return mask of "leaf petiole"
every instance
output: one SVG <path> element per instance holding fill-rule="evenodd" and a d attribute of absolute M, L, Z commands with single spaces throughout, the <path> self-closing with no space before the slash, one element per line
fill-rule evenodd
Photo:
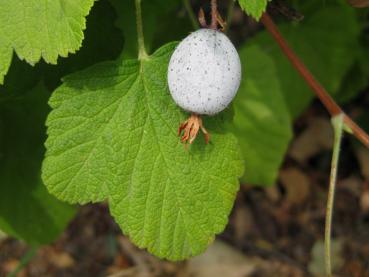
<path fill-rule="evenodd" d="M 149 57 L 146 51 L 145 46 L 144 40 L 143 25 L 142 17 L 141 4 L 141 0 L 135 0 L 136 14 L 137 35 L 138 39 L 138 60 L 144 60 L 148 58 Z"/>

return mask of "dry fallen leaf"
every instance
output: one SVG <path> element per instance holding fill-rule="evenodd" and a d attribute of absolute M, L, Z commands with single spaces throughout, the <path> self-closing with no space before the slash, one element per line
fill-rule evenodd
<path fill-rule="evenodd" d="M 363 179 L 355 175 L 353 175 L 341 180 L 338 183 L 339 188 L 342 189 L 346 190 L 352 194 L 356 197 L 360 197 L 360 196 L 362 193 L 363 186 L 364 182 Z"/>
<path fill-rule="evenodd" d="M 74 266 L 75 265 L 75 261 L 74 260 L 69 253 L 65 252 L 60 252 L 50 248 L 50 251 L 47 251 L 48 258 L 51 263 L 55 266 L 59 268 L 69 268 Z"/>
<path fill-rule="evenodd" d="M 360 165 L 361 172 L 364 177 L 368 182 L 369 180 L 369 149 L 366 148 L 362 146 L 359 146 L 355 148 L 355 152 Z"/>
<path fill-rule="evenodd" d="M 194 258 L 189 260 L 187 267 L 188 272 L 187 276 L 201 277 L 210 276 L 225 276 L 230 277 L 249 276 L 255 271 L 256 267 L 254 261 L 250 260 L 240 252 L 224 243 L 219 241 L 215 241 L 208 249 L 203 255 Z"/>
<path fill-rule="evenodd" d="M 2 264 L 2 268 L 5 273 L 9 274 L 9 275 L 15 271 L 20 262 L 18 259 L 13 259 L 13 258 L 8 260 Z M 19 272 L 18 272 L 16 276 L 19 277 L 25 277 L 26 275 L 26 269 L 24 268 Z"/>
<path fill-rule="evenodd" d="M 310 192 L 310 181 L 308 177 L 300 170 L 296 168 L 288 168 L 281 171 L 280 176 L 280 180 L 282 184 L 286 190 L 286 201 L 291 205 L 296 205 L 302 202 L 309 196 Z"/>
<path fill-rule="evenodd" d="M 361 193 L 360 202 L 361 209 L 365 214 L 369 214 L 369 183 L 366 183 L 363 192 Z"/>
<path fill-rule="evenodd" d="M 236 209 L 235 208 L 234 220 L 233 224 L 235 233 L 235 237 L 237 241 L 240 241 L 244 240 L 248 232 L 253 229 L 254 223 L 251 211 L 246 207 L 245 206 L 241 206 Z"/>
<path fill-rule="evenodd" d="M 208 249 L 204 254 L 193 258 L 188 261 L 186 269 L 180 276 L 187 277 L 187 276 L 196 277 L 206 277 L 210 276 L 215 277 L 235 277 L 268 276 L 273 276 L 277 277 L 282 276 L 291 276 L 298 277 L 307 276 L 301 270 L 301 269 L 292 264 L 275 260 L 265 260 L 254 255 L 247 256 L 236 249 L 218 240 L 216 240 Z"/>
<path fill-rule="evenodd" d="M 360 202 L 361 208 L 364 213 L 369 213 L 369 191 L 367 191 L 363 193 L 361 197 Z"/>
<path fill-rule="evenodd" d="M 311 119 L 308 123 L 308 127 L 296 138 L 291 147 L 289 153 L 291 157 L 298 161 L 302 163 L 306 161 L 322 150 L 328 150 L 332 148 L 333 140 L 333 132 L 332 127 L 330 121 L 326 118 L 316 117 Z"/>
<path fill-rule="evenodd" d="M 278 186 L 270 186 L 272 187 L 267 187 L 264 189 L 267 196 L 269 200 L 273 202 L 273 203 L 277 203 L 281 198 L 282 195 L 281 194 L 277 187 Z"/>

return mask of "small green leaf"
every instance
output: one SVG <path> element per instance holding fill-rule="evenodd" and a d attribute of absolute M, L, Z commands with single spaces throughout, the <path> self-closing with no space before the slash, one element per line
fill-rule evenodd
<path fill-rule="evenodd" d="M 288 108 L 285 102 L 277 70 L 272 59 L 258 46 L 254 44 L 250 44 L 240 49 L 240 55 L 242 62 L 242 69 L 244 76 L 237 96 L 234 102 L 234 109 L 235 115 L 232 129 L 239 139 L 240 144 L 245 161 L 245 175 L 242 180 L 247 183 L 261 185 L 273 185 L 277 177 L 278 172 L 289 142 L 292 137 L 291 122 Z"/>
<path fill-rule="evenodd" d="M 82 203 L 109 199 L 110 210 L 125 233 L 141 248 L 146 248 L 155 255 L 172 260 L 180 260 L 203 252 L 218 233 L 224 229 L 239 186 L 238 179 L 242 174 L 243 164 L 236 139 L 233 135 L 223 130 L 223 117 L 206 118 L 205 123 L 212 135 L 211 143 L 206 146 L 203 138 L 199 137 L 193 146 L 187 149 L 181 144 L 177 134 L 177 128 L 187 115 L 182 112 L 171 99 L 167 86 L 167 69 L 169 59 L 175 47 L 173 43 L 163 47 L 147 60 L 141 62 L 134 60 L 99 64 L 87 70 L 67 77 L 61 87 L 55 91 L 50 101 L 53 110 L 50 114 L 47 121 L 48 130 L 47 153 L 43 166 L 43 179 L 49 190 L 60 199 L 75 203 Z"/>
<path fill-rule="evenodd" d="M 89 12 L 95 0 L 82 0 L 36 1 L 29 0 L 17 1 L 0 0 L 0 76 L 4 76 L 10 63 L 11 53 L 11 49 L 14 49 L 20 59 L 24 59 L 32 65 L 36 63 L 42 58 L 49 63 L 56 64 L 58 56 L 66 57 L 69 53 L 73 53 L 80 48 L 83 38 L 83 31 L 85 28 L 85 18 Z"/>
<path fill-rule="evenodd" d="M 241 7 L 247 14 L 252 16 L 253 17 L 258 20 L 266 9 L 268 2 L 268 0 L 239 0 L 239 3 Z"/>
<path fill-rule="evenodd" d="M 57 237 L 74 214 L 74 208 L 61 202 L 48 193 L 41 180 L 41 165 L 44 149 L 42 144 L 45 137 L 44 121 L 48 110 L 47 103 L 48 93 L 41 85 L 31 91 L 13 95 L 6 98 L 0 95 L 0 217 L 0 229 L 11 235 L 24 240 L 31 244 L 48 243 Z"/>

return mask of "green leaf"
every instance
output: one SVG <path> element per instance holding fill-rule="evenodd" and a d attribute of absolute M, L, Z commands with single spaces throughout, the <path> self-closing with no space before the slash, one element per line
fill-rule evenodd
<path fill-rule="evenodd" d="M 42 80 L 45 84 L 48 90 L 53 90 L 61 84 L 61 78 L 66 75 L 88 67 L 99 62 L 116 59 L 122 51 L 123 45 L 123 37 L 121 32 L 115 25 L 116 15 L 114 10 L 108 1 L 97 1 L 87 18 L 87 27 L 85 32 L 85 36 L 83 44 L 77 55 L 73 55 L 68 58 L 63 58 L 58 61 L 58 66 L 47 64 L 43 62 L 38 63 L 36 66 L 32 66 L 19 60 L 17 56 L 15 55 L 8 73 L 5 79 L 5 84 L 0 87 L 0 94 L 3 93 L 2 98 L 17 93 L 21 94 L 33 87 Z M 22 76 L 21 81 L 19 80 L 19 76 Z"/>
<path fill-rule="evenodd" d="M 348 6 L 343 5 L 333 5 L 322 8 L 312 14 L 306 14 L 303 22 L 296 24 L 283 24 L 279 26 L 281 31 L 288 42 L 311 71 L 330 93 L 334 94 L 339 91 L 343 79 L 354 63 L 360 48 L 358 39 L 360 30 L 354 10 Z M 298 116 L 307 106 L 313 98 L 313 94 L 309 88 L 287 59 L 269 33 L 263 31 L 248 42 L 248 44 L 256 44 L 260 46 L 266 54 L 273 58 L 285 97 L 287 103 L 293 117 Z"/>
<path fill-rule="evenodd" d="M 74 208 L 61 202 L 48 193 L 40 177 L 42 160 L 44 149 L 42 144 L 45 138 L 45 130 L 44 123 L 48 110 L 47 103 L 48 93 L 41 85 L 31 91 L 25 92 L 21 95 L 17 94 L 4 98 L 2 93 L 0 100 L 0 224 L 0 229 L 15 237 L 25 240 L 30 244 L 48 243 L 57 237 L 74 214 Z"/>
<path fill-rule="evenodd" d="M 243 78 L 239 93 L 234 103 L 235 115 L 233 129 L 239 139 L 245 163 L 245 175 L 242 179 L 243 182 L 260 185 L 274 185 L 281 164 L 292 135 L 291 119 L 299 115 L 315 96 L 305 82 L 291 65 L 269 33 L 263 31 L 248 41 L 248 43 L 239 49 L 243 67 Z M 284 36 L 305 63 L 330 92 L 336 93 L 341 89 L 344 78 L 354 64 L 360 50 L 360 46 L 358 42 L 359 29 L 354 12 L 346 6 L 335 5 L 325 7 L 311 14 L 306 14 L 304 22 L 297 24 L 280 24 L 280 29 Z"/>
<path fill-rule="evenodd" d="M 252 16 L 253 17 L 258 20 L 266 9 L 268 2 L 268 0 L 238 0 L 241 7 L 247 14 Z"/>
<path fill-rule="evenodd" d="M 367 50 L 369 46 L 369 34 L 365 33 L 366 20 L 360 24 L 364 29 L 361 33 L 360 40 L 360 49 L 353 49 L 352 53 L 355 57 L 355 62 L 347 73 L 342 81 L 341 86 L 339 90 L 335 96 L 336 100 L 342 103 L 347 103 L 357 96 L 360 92 L 364 92 L 364 90 L 368 87 L 369 81 L 369 53 Z"/>
<path fill-rule="evenodd" d="M 20 59 L 24 59 L 32 65 L 36 63 L 42 58 L 49 63 L 56 64 L 58 56 L 66 57 L 70 53 L 74 53 L 80 48 L 83 38 L 83 31 L 85 28 L 85 18 L 89 12 L 95 0 L 74 0 L 44 1 L 42 2 L 29 0 L 17 1 L 0 0 L 0 63 L 2 64 L 0 68 L 0 73 L 1 79 L 6 72 L 10 62 L 11 56 L 11 49 L 14 49 Z"/>
<path fill-rule="evenodd" d="M 206 145 L 201 135 L 188 150 L 181 144 L 177 134 L 177 128 L 187 115 L 180 111 L 171 98 L 167 87 L 167 70 L 168 62 L 176 44 L 172 43 L 163 47 L 147 60 L 141 62 L 134 60 L 119 62 L 102 63 L 82 72 L 65 78 L 64 84 L 55 91 L 50 101 L 53 110 L 50 114 L 47 121 L 48 130 L 47 153 L 43 166 L 43 179 L 49 190 L 60 199 L 75 203 L 85 203 L 91 201 L 100 201 L 108 198 L 111 212 L 125 233 L 141 248 L 146 248 L 155 255 L 172 260 L 180 260 L 204 251 L 218 233 L 224 229 L 239 186 L 238 179 L 242 174 L 243 164 L 236 139 L 233 135 L 223 130 L 223 116 L 205 119 L 205 123 L 212 135 L 211 144 Z"/>
<path fill-rule="evenodd" d="M 288 145 L 292 137 L 291 122 L 289 111 L 284 99 L 281 85 L 276 67 L 272 59 L 258 45 L 250 44 L 245 47 L 241 48 L 239 53 L 242 61 L 242 69 L 244 76 L 237 96 L 234 102 L 234 107 L 235 117 L 232 125 L 232 129 L 239 139 L 240 144 L 245 161 L 245 174 L 241 181 L 251 184 L 266 185 L 272 185 L 276 180 L 280 165 L 282 161 Z"/>
<path fill-rule="evenodd" d="M 4 78 L 4 77 L 8 71 L 8 69 L 10 65 L 12 57 L 12 53 L 13 51 L 7 40 L 6 40 L 1 36 L 1 32 L 0 35 L 0 84 L 3 84 Z"/>
<path fill-rule="evenodd" d="M 116 27 L 115 23 L 117 16 L 114 9 L 108 1 L 96 1 L 93 7 L 87 18 L 87 26 L 85 31 L 83 44 L 77 54 L 71 56 L 66 59 L 60 59 L 58 62 L 58 66 L 54 66 L 42 63 L 38 64 L 44 76 L 44 80 L 47 87 L 53 90 L 61 84 L 61 78 L 74 72 L 81 70 L 99 62 L 116 59 L 122 51 L 123 47 L 123 36 L 121 30 Z"/>
<path fill-rule="evenodd" d="M 341 86 L 339 90 L 335 96 L 336 100 L 340 103 L 343 104 L 347 103 L 355 98 L 359 93 L 364 91 L 368 86 L 369 82 L 368 75 L 369 75 L 362 66 L 362 62 L 359 60 L 357 60 L 346 74 L 342 82 Z"/>

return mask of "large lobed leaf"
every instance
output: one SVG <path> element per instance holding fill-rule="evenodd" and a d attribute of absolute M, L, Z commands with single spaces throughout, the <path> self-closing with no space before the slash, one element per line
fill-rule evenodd
<path fill-rule="evenodd" d="M 240 54 L 243 66 L 243 78 L 239 93 L 234 103 L 235 111 L 234 129 L 239 139 L 245 161 L 246 173 L 242 180 L 246 183 L 262 185 L 272 185 L 275 181 L 282 161 L 291 138 L 291 120 L 300 114 L 313 98 L 313 93 L 293 67 L 268 32 L 263 31 L 248 41 L 246 45 L 240 47 Z M 318 79 L 333 94 L 338 92 L 347 73 L 351 69 L 359 55 L 360 47 L 358 39 L 360 29 L 354 11 L 347 6 L 339 5 L 329 5 L 317 11 L 307 13 L 303 22 L 296 24 L 281 24 L 280 29 L 286 39 Z"/>
<path fill-rule="evenodd" d="M 260 185 L 272 185 L 276 180 L 280 165 L 287 149 L 288 144 L 292 136 L 291 118 L 286 104 L 283 95 L 282 87 L 274 61 L 256 44 L 251 44 L 240 49 L 240 54 L 244 76 L 239 92 L 234 102 L 235 117 L 232 125 L 232 129 L 239 138 L 241 148 L 245 161 L 245 175 L 242 180 L 248 183 Z"/>
<path fill-rule="evenodd" d="M 4 94 L 0 94 L 0 229 L 11 235 L 24 240 L 31 244 L 48 243 L 57 237 L 64 229 L 68 222 L 74 214 L 74 208 L 58 200 L 48 193 L 40 177 L 44 149 L 42 144 L 45 137 L 44 121 L 48 110 L 47 103 L 48 93 L 42 86 L 38 86 L 34 89 L 27 92 L 23 91 L 22 95 L 12 95 L 14 91 L 8 91 L 9 95 L 5 99 Z"/>
<path fill-rule="evenodd" d="M 41 79 L 51 88 L 59 85 L 61 76 L 93 64 L 99 61 L 115 58 L 119 55 L 122 45 L 122 40 L 119 30 L 114 27 L 115 14 L 113 9 L 107 1 L 98 1 L 89 15 L 84 45 L 78 54 L 59 62 L 57 67 L 44 64 L 39 64 L 34 67 L 22 62 L 15 56 L 6 79 L 5 85 L 0 88 L 0 224 L 0 228 L 10 234 L 33 244 L 48 243 L 64 230 L 66 224 L 73 214 L 74 209 L 58 200 L 48 192 L 41 180 L 41 161 L 43 157 L 44 149 L 43 145 L 46 131 L 44 124 L 49 109 L 47 103 L 50 94 L 42 85 L 34 88 Z M 21 81 L 18 76 L 22 76 Z"/>
<path fill-rule="evenodd" d="M 84 33 L 84 37 L 83 44 L 76 55 L 72 55 L 66 59 L 60 59 L 57 66 L 41 63 L 35 68 L 40 67 L 42 72 L 38 75 L 43 75 L 46 85 L 53 90 L 61 84 L 62 77 L 72 73 L 86 68 L 99 62 L 116 59 L 122 51 L 124 43 L 124 39 L 121 30 L 115 26 L 117 15 L 114 9 L 108 1 L 96 1 L 87 18 L 87 22 L 86 29 Z"/>
<path fill-rule="evenodd" d="M 80 48 L 83 38 L 83 31 L 85 28 L 85 18 L 89 12 L 95 0 L 52 0 L 42 1 L 26 0 L 18 1 L 0 0 L 0 84 L 9 67 L 13 48 L 20 59 L 25 59 L 28 63 L 33 64 L 37 63 L 42 57 L 46 62 L 56 64 L 58 56 L 66 57 L 69 53 L 73 53 Z"/>
<path fill-rule="evenodd" d="M 334 94 L 338 92 L 341 86 L 343 79 L 357 58 L 360 50 L 359 39 L 360 28 L 354 10 L 347 6 L 341 5 L 331 5 L 320 9 L 312 14 L 307 14 L 303 22 L 296 24 L 281 24 L 280 29 L 287 41 L 311 71 L 330 93 Z M 313 98 L 314 94 L 287 59 L 269 33 L 265 32 L 261 32 L 247 43 L 252 44 L 258 44 L 263 50 L 265 54 L 273 58 L 277 71 L 277 75 L 281 82 L 283 93 L 291 114 L 294 117 L 298 116 L 307 106 Z"/>
<path fill-rule="evenodd" d="M 168 91 L 166 78 L 168 62 L 175 45 L 172 43 L 161 48 L 147 60 L 139 62 L 135 60 L 99 64 L 87 70 L 65 78 L 63 85 L 55 91 L 50 101 L 53 110 L 47 120 L 48 131 L 47 152 L 43 167 L 43 179 L 50 192 L 59 198 L 74 203 L 83 203 L 108 199 L 112 213 L 123 230 L 138 247 L 146 248 L 155 255 L 172 260 L 180 260 L 204 251 L 218 233 L 224 229 L 239 186 L 238 179 L 242 174 L 243 164 L 237 142 L 233 135 L 222 130 L 223 117 L 208 118 L 205 122 L 212 135 L 211 143 L 206 146 L 203 138 L 199 137 L 195 144 L 187 149 L 180 142 L 176 132 L 179 124 L 186 116 L 172 101 Z"/>
<path fill-rule="evenodd" d="M 0 32 L 0 84 L 2 84 L 4 80 L 4 76 L 5 76 L 11 63 L 13 51 L 9 43 L 5 38 L 1 36 L 1 30 Z"/>

